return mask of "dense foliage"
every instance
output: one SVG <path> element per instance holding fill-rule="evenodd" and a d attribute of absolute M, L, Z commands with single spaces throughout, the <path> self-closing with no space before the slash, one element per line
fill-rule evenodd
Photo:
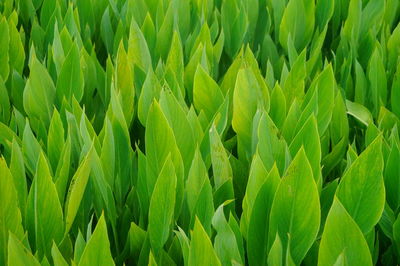
<path fill-rule="evenodd" d="M 400 263 L 400 141 L 398 132 L 400 113 L 400 2 L 395 0 L 28 0 L 0 0 L 0 265 L 186 265 L 394 265 Z"/>

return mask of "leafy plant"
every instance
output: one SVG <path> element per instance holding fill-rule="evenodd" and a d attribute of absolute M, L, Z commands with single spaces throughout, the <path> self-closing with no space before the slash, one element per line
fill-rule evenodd
<path fill-rule="evenodd" d="M 396 265 L 400 263 L 400 152 L 399 123 L 400 107 L 400 2 L 395 0 L 30 0 L 1 0 L 0 5 L 0 202 L 0 265 L 373 265 Z"/>

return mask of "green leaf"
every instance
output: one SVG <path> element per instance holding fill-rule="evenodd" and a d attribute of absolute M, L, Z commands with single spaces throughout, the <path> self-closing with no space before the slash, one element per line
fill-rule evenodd
<path fill-rule="evenodd" d="M 0 21 L 0 36 L 3 36 L 0 40 L 0 75 L 5 82 L 8 78 L 10 70 L 9 63 L 9 45 L 10 41 L 9 30 L 8 24 L 5 16 L 1 16 Z"/>
<path fill-rule="evenodd" d="M 318 259 L 318 265 L 373 265 L 370 252 L 366 241 L 362 233 L 357 225 L 346 210 L 337 197 L 335 197 L 331 208 L 329 212 L 320 245 Z"/>
<path fill-rule="evenodd" d="M 280 173 L 282 174 L 288 165 L 290 161 L 290 156 L 286 141 L 285 140 L 276 126 L 269 116 L 265 113 L 263 113 L 260 119 L 257 132 L 258 138 L 258 143 L 257 150 L 262 161 L 267 171 L 271 169 L 275 163 Z"/>
<path fill-rule="evenodd" d="M 286 50 L 288 49 L 287 45 L 289 36 L 291 37 L 297 50 L 298 51 L 302 51 L 307 45 L 311 39 L 314 29 L 315 18 L 314 14 L 315 10 L 315 0 L 289 0 L 289 1 L 284 11 L 282 19 L 280 23 L 279 34 L 279 40 L 281 44 Z"/>
<path fill-rule="evenodd" d="M 344 174 L 337 190 L 336 195 L 350 215 L 358 225 L 363 233 L 365 234 L 371 231 L 378 222 L 383 212 L 385 201 L 385 192 L 383 176 L 383 161 L 381 148 L 382 146 L 382 138 L 378 136 L 351 165 L 349 169 Z"/>
<path fill-rule="evenodd" d="M 213 227 L 216 229 L 217 233 L 214 240 L 214 248 L 216 253 L 220 259 L 222 265 L 231 265 L 231 261 L 234 261 L 238 263 L 243 264 L 239 251 L 234 233 L 227 221 L 224 215 L 224 210 L 223 208 L 225 204 L 230 204 L 227 202 L 219 206 L 214 215 L 212 221 Z"/>
<path fill-rule="evenodd" d="M 356 46 L 352 49 L 355 49 L 358 42 L 361 22 L 362 8 L 363 4 L 361 0 L 350 0 L 348 6 L 348 13 L 347 18 L 344 24 L 343 31 L 343 39 L 347 40 L 349 43 L 350 41 L 353 46 Z"/>
<path fill-rule="evenodd" d="M 394 220 L 393 227 L 393 238 L 395 246 L 398 252 L 400 249 L 400 220 L 399 215 L 395 221 Z"/>
<path fill-rule="evenodd" d="M 65 260 L 63 256 L 59 250 L 56 244 L 53 241 L 53 244 L 51 252 L 53 261 L 55 266 L 67 266 L 68 264 Z"/>
<path fill-rule="evenodd" d="M 67 196 L 66 205 L 65 220 L 66 224 L 65 235 L 69 232 L 79 208 L 89 179 L 89 175 L 91 170 L 91 163 L 93 152 L 94 147 L 92 147 L 86 156 L 81 163 L 79 167 L 73 177 L 72 177 Z"/>
<path fill-rule="evenodd" d="M 212 126 L 209 132 L 210 140 L 211 159 L 214 179 L 215 189 L 219 188 L 228 181 L 232 180 L 233 176 L 232 169 L 229 160 L 228 155 L 221 141 L 221 138 L 216 130 L 215 126 Z M 233 186 L 232 191 L 233 193 Z"/>
<path fill-rule="evenodd" d="M 21 36 L 17 29 L 17 28 L 15 24 L 12 20 L 9 20 L 8 25 L 9 23 L 9 34 L 10 38 L 9 47 L 9 57 L 13 60 L 9 60 L 10 66 L 10 76 L 12 72 L 11 70 L 14 69 L 20 74 L 22 74 L 23 68 L 24 67 L 25 55 L 24 45 L 21 39 Z"/>
<path fill-rule="evenodd" d="M 263 163 L 258 153 L 256 153 L 251 164 L 249 176 L 246 188 L 246 192 L 242 202 L 242 208 L 243 210 L 241 220 L 241 227 L 245 237 L 247 238 L 247 232 L 249 228 L 248 227 L 254 203 L 259 192 L 261 188 L 264 184 L 268 176 L 268 172 L 265 168 Z"/>
<path fill-rule="evenodd" d="M 150 251 L 149 255 L 149 259 L 148 266 L 157 266 L 157 263 L 154 257 L 152 252 Z"/>
<path fill-rule="evenodd" d="M 320 65 L 321 65 L 321 49 L 323 49 L 323 47 L 325 40 L 327 34 L 328 26 L 325 26 L 325 27 L 314 33 L 314 36 L 310 45 L 311 45 L 311 49 L 308 61 L 306 63 L 307 71 L 308 75 L 312 76 Z M 330 1 L 333 5 L 334 1 Z M 324 2 L 323 0 L 321 1 Z M 318 6 L 318 1 L 317 4 Z"/>
<path fill-rule="evenodd" d="M 183 258 L 185 265 L 190 265 L 188 264 L 189 258 L 189 240 L 184 231 L 178 226 L 178 230 L 180 231 L 175 231 L 175 233 L 180 243 Z"/>
<path fill-rule="evenodd" d="M 68 137 L 60 154 L 60 159 L 57 165 L 56 171 L 55 174 L 55 183 L 60 201 L 60 202 L 64 202 L 65 195 L 70 175 L 69 177 L 71 162 L 71 139 L 68 135 Z"/>
<path fill-rule="evenodd" d="M 147 72 L 147 71 L 152 65 L 150 53 L 145 39 L 142 32 L 135 21 L 136 20 L 132 20 L 130 27 L 127 57 L 128 55 L 128 61 L 140 67 L 143 71 Z"/>
<path fill-rule="evenodd" d="M 330 132 L 331 138 L 333 143 L 337 144 L 344 138 L 346 142 L 347 142 L 349 131 L 349 126 L 346 107 L 343 97 L 340 91 L 336 95 L 335 99 L 330 128 Z"/>
<path fill-rule="evenodd" d="M 331 182 L 325 185 L 321 192 L 320 198 L 321 208 L 321 223 L 320 232 L 322 232 L 325 225 L 326 219 L 334 198 L 336 190 L 337 189 L 339 180 L 337 179 L 336 179 Z"/>
<path fill-rule="evenodd" d="M 393 210 L 397 210 L 400 206 L 400 196 L 399 187 L 400 181 L 398 173 L 400 172 L 400 166 L 398 163 L 400 160 L 400 153 L 398 145 L 395 142 L 391 147 L 387 160 L 385 167 L 384 174 L 386 197 L 387 202 Z"/>
<path fill-rule="evenodd" d="M 79 261 L 79 266 L 99 265 L 115 265 L 110 251 L 110 245 L 107 233 L 107 227 L 103 213 L 100 218 L 92 235 L 87 243 L 82 255 Z"/>
<path fill-rule="evenodd" d="M 278 83 L 276 83 L 272 91 L 271 96 L 271 106 L 269 114 L 271 118 L 277 126 L 280 129 L 283 125 L 284 121 L 286 117 L 286 101 L 285 96 L 281 88 Z"/>
<path fill-rule="evenodd" d="M 270 218 L 269 241 L 271 247 L 275 236 L 278 232 L 284 251 L 289 251 L 295 264 L 300 264 L 315 240 L 320 224 L 320 206 L 317 186 L 313 178 L 312 170 L 307 158 L 305 151 L 301 148 L 289 166 L 277 190 L 272 206 Z"/>
<path fill-rule="evenodd" d="M 116 62 L 115 79 L 115 88 L 117 92 L 119 92 L 120 99 L 123 112 L 125 117 L 126 123 L 129 127 L 131 124 L 134 112 L 134 105 L 135 91 L 134 87 L 132 71 L 130 63 L 128 60 L 129 59 L 123 45 L 122 40 L 119 45 Z"/>
<path fill-rule="evenodd" d="M 387 46 L 388 52 L 387 57 L 389 73 L 393 73 L 395 71 L 399 69 L 399 65 L 397 64 L 397 60 L 398 56 L 400 53 L 399 47 L 400 41 L 400 25 L 398 24 L 392 32 L 391 36 L 388 38 L 387 42 Z M 387 10 L 392 13 L 392 10 Z M 388 9 L 388 4 L 387 7 Z"/>
<path fill-rule="evenodd" d="M 73 43 L 70 48 L 63 63 L 57 80 L 56 93 L 57 101 L 60 106 L 64 97 L 70 103 L 73 97 L 79 102 L 82 99 L 84 91 L 84 81 L 80 63 L 80 57 L 78 45 L 75 43 Z"/>
<path fill-rule="evenodd" d="M 365 107 L 364 106 L 357 103 L 346 100 L 347 113 L 349 114 L 365 125 L 367 126 L 371 123 L 373 123 L 373 119 L 371 114 L 369 110 Z"/>
<path fill-rule="evenodd" d="M 188 172 L 192 162 L 195 146 L 195 140 L 188 120 L 186 116 L 186 111 L 178 101 L 172 92 L 168 90 L 162 90 L 160 97 L 160 105 L 173 131 L 177 145 L 181 154 L 184 165 L 185 173 Z"/>
<path fill-rule="evenodd" d="M 29 236 L 30 241 L 37 251 L 40 258 L 44 255 L 50 256 L 51 247 L 53 240 L 57 243 L 60 243 L 62 239 L 64 231 L 64 226 L 63 215 L 60 203 L 55 185 L 52 180 L 49 167 L 46 159 L 43 153 L 40 153 L 36 173 L 29 192 L 26 216 L 26 222 L 28 231 L 32 233 Z"/>
<path fill-rule="evenodd" d="M 334 93 L 336 86 L 333 70 L 331 65 L 328 65 L 314 80 L 311 85 L 307 92 L 305 101 L 303 104 L 304 108 L 302 109 L 304 110 L 298 122 L 297 127 L 301 127 L 308 118 L 311 113 L 315 114 L 318 126 L 318 131 L 321 136 L 323 136 L 330 123 L 334 106 Z"/>
<path fill-rule="evenodd" d="M 238 222 L 236 218 L 233 216 L 232 212 L 230 212 L 229 217 L 229 222 L 228 222 L 230 227 L 234 233 L 235 235 L 236 241 L 239 251 L 242 261 L 245 261 L 245 254 L 244 241 L 242 235 L 240 231 L 240 227 Z"/>
<path fill-rule="evenodd" d="M 316 16 L 316 23 L 319 28 L 320 31 L 323 30 L 330 20 L 332 16 L 334 11 L 335 1 L 333 0 L 320 0 L 316 1 L 316 8 L 315 12 Z M 340 2 L 340 1 L 341 0 L 337 1 Z"/>
<path fill-rule="evenodd" d="M 150 239 L 150 243 L 157 256 L 169 237 L 174 216 L 175 201 L 176 193 L 177 180 L 173 164 L 170 155 L 168 155 L 163 167 L 157 179 L 152 196 L 150 200 L 149 215 L 149 221 L 148 230 Z"/>
<path fill-rule="evenodd" d="M 10 97 L 9 97 L 7 89 L 0 75 L 0 121 L 1 121 L 7 124 L 9 122 L 10 118 L 10 109 L 11 111 L 10 104 Z"/>
<path fill-rule="evenodd" d="M 139 227 L 133 222 L 132 222 L 130 227 L 129 232 L 127 243 L 128 246 L 129 244 L 129 250 L 131 255 L 134 256 L 139 256 L 140 251 L 146 237 L 146 233 L 143 229 Z"/>
<path fill-rule="evenodd" d="M 202 109 L 210 122 L 225 99 L 218 85 L 208 74 L 201 65 L 198 65 L 194 76 L 193 93 L 193 101 L 194 105 L 199 113 Z"/>
<path fill-rule="evenodd" d="M 254 18 L 247 18 L 247 13 L 243 6 L 242 2 L 238 2 L 234 0 L 222 0 L 221 15 L 221 21 L 222 27 L 225 37 L 225 49 L 228 55 L 233 59 L 239 51 L 243 43 L 248 27 L 250 19 L 253 20 Z"/>
<path fill-rule="evenodd" d="M 245 156 L 243 159 L 250 160 L 252 154 L 250 149 L 252 141 L 252 131 L 253 119 L 258 107 L 263 107 L 263 97 L 261 89 L 251 68 L 246 68 L 244 69 L 240 69 L 237 76 L 235 87 L 233 94 L 233 109 L 232 126 L 238 137 L 238 150 L 239 156 Z"/>
<path fill-rule="evenodd" d="M 110 7 L 107 7 L 104 12 L 102 16 L 100 28 L 100 35 L 106 47 L 109 54 L 111 54 L 113 50 L 113 45 L 114 33 L 111 22 L 110 13 Z"/>
<path fill-rule="evenodd" d="M 304 80 L 306 77 L 306 50 L 303 50 L 296 59 L 292 65 L 289 73 L 286 79 L 281 78 L 281 84 L 283 84 L 283 90 L 285 94 L 286 98 L 286 107 L 289 108 L 292 104 L 295 99 L 299 100 L 303 98 L 304 94 Z M 303 1 L 301 0 L 291 0 L 294 1 Z"/>
<path fill-rule="evenodd" d="M 0 209 L 0 263 L 6 266 L 7 258 L 7 245 L 10 233 L 15 234 L 18 238 L 22 239 L 24 234 L 24 230 L 22 226 L 22 220 L 20 211 L 18 207 L 18 197 L 17 192 L 14 185 L 13 178 L 9 169 L 8 168 L 4 159 L 0 157 L 0 200 L 5 207 Z"/>
<path fill-rule="evenodd" d="M 169 2 L 168 4 L 166 1 L 167 9 L 165 15 L 161 21 L 160 19 L 156 41 L 156 49 L 158 54 L 159 54 L 161 59 L 166 60 L 167 58 L 172 39 L 173 35 L 174 21 L 175 14 L 174 16 L 174 9 L 173 2 Z"/>
<path fill-rule="evenodd" d="M 39 266 L 41 265 L 38 261 L 32 254 L 20 241 L 14 234 L 10 233 L 10 235 L 8 243 L 8 265 L 14 265 L 21 266 L 26 265 Z"/>
<path fill-rule="evenodd" d="M 33 174 L 35 174 L 36 170 L 37 163 L 39 158 L 39 155 L 41 151 L 41 147 L 34 135 L 30 127 L 28 120 L 27 119 L 25 126 L 23 134 L 22 146 L 22 150 L 24 157 L 25 164 L 29 171 Z"/>
<path fill-rule="evenodd" d="M 74 250 L 74 260 L 75 262 L 79 262 L 86 245 L 86 242 L 81 232 L 79 231 L 75 241 Z"/>
<path fill-rule="evenodd" d="M 138 117 L 140 121 L 143 126 L 146 126 L 146 123 L 149 110 L 154 98 L 155 99 L 158 100 L 159 96 L 160 96 L 161 88 L 159 81 L 152 68 L 150 68 L 148 72 L 141 91 L 138 102 Z"/>
<path fill-rule="evenodd" d="M 281 181 L 277 167 L 275 165 L 266 177 L 261 186 L 254 200 L 250 218 L 249 219 L 249 223 L 247 235 L 247 248 L 249 264 L 252 265 L 263 264 L 267 261 L 268 241 L 268 234 L 270 222 L 270 213 L 276 191 Z M 274 245 L 272 245 L 270 253 L 274 249 Z"/>
<path fill-rule="evenodd" d="M 355 82 L 355 102 L 363 105 L 366 101 L 367 91 L 366 89 L 368 85 L 363 68 L 362 67 L 358 61 L 355 61 L 355 75 L 356 73 Z"/>
<path fill-rule="evenodd" d="M 184 65 L 183 50 L 180 38 L 178 32 L 174 31 L 173 35 L 170 49 L 166 63 L 166 71 L 170 70 L 172 72 L 175 79 L 180 88 L 180 94 L 181 94 L 183 98 L 185 96 L 184 79 Z"/>
<path fill-rule="evenodd" d="M 212 189 L 207 172 L 207 170 L 201 157 L 198 147 L 195 152 L 193 160 L 191 165 L 186 183 L 185 189 L 188 207 L 191 214 L 191 228 L 193 227 L 196 217 L 204 226 L 205 231 L 209 234 L 211 234 L 211 225 L 212 217 L 214 213 L 214 207 L 213 200 Z"/>
<path fill-rule="evenodd" d="M 193 230 L 191 234 L 191 239 L 190 243 L 189 254 L 188 265 L 192 266 L 197 265 L 213 265 L 217 266 L 221 264 L 214 250 L 211 242 L 207 234 L 198 219 L 196 219 Z"/>
<path fill-rule="evenodd" d="M 294 157 L 301 148 L 303 147 L 313 171 L 313 176 L 316 183 L 319 188 L 322 184 L 321 179 L 321 168 L 320 164 L 321 160 L 321 147 L 320 138 L 318 132 L 317 122 L 314 116 L 315 115 L 311 115 L 301 128 L 291 143 L 289 147 L 292 156 Z"/>
<path fill-rule="evenodd" d="M 385 106 L 387 102 L 387 94 L 388 96 L 387 87 L 387 80 L 385 66 L 377 46 L 375 49 L 370 59 L 368 66 L 368 77 L 370 88 L 368 95 L 368 99 L 372 102 L 372 109 L 375 116 L 379 111 L 381 105 Z"/>
<path fill-rule="evenodd" d="M 364 8 L 362 14 L 360 33 L 361 36 L 365 36 L 370 29 L 370 28 L 375 26 L 376 25 L 382 25 L 383 16 L 385 11 L 385 2 L 384 2 L 377 0 L 372 0 L 367 3 Z"/>
<path fill-rule="evenodd" d="M 114 138 L 115 160 L 115 173 L 116 177 L 114 180 L 114 186 L 110 187 L 115 188 L 116 200 L 117 203 L 121 203 L 123 198 L 125 197 L 128 192 L 129 186 L 132 181 L 128 178 L 124 178 L 131 174 L 132 162 L 132 150 L 129 132 L 129 126 L 125 119 L 122 107 L 122 102 L 115 91 L 111 88 L 111 101 L 109 107 L 108 117 L 111 123 Z M 89 149 L 92 144 L 92 137 L 87 137 L 86 149 Z M 91 126 L 88 120 L 85 121 L 87 125 Z M 109 181 L 112 177 L 107 177 Z M 96 141 L 95 143 L 94 142 L 96 148 Z"/>
<path fill-rule="evenodd" d="M 54 109 L 52 118 L 50 124 L 47 139 L 47 153 L 52 169 L 55 170 L 59 161 L 62 150 L 64 146 L 64 129 L 62 121 L 59 112 L 55 109 Z"/>
<path fill-rule="evenodd" d="M 147 175 L 146 177 L 149 196 L 152 194 L 156 181 L 168 156 L 171 156 L 171 161 L 172 161 L 177 179 L 176 188 L 176 199 L 175 214 L 178 215 L 183 201 L 183 174 L 184 168 L 181 155 L 177 146 L 174 134 L 168 123 L 168 121 L 163 113 L 159 104 L 154 100 L 149 111 L 146 126 L 145 140 L 146 146 L 146 169 Z M 160 134 L 162 134 L 163 138 L 160 138 Z"/>
<path fill-rule="evenodd" d="M 281 266 L 283 265 L 283 250 L 282 243 L 279 237 L 279 236 L 278 232 L 269 252 L 267 262 L 268 260 L 268 265 L 272 265 Z"/>
<path fill-rule="evenodd" d="M 28 195 L 27 187 L 27 183 L 24 163 L 24 159 L 22 154 L 21 149 L 17 141 L 14 138 L 12 145 L 12 150 L 11 161 L 9 167 L 13 178 L 13 182 L 17 193 L 19 206 L 22 214 L 25 214 L 27 201 L 27 193 Z"/>
<path fill-rule="evenodd" d="M 30 74 L 25 87 L 23 94 L 23 105 L 26 112 L 29 117 L 35 121 L 42 121 L 44 125 L 48 125 L 51 119 L 52 115 L 53 107 L 56 91 L 53 81 L 45 67 L 39 62 L 36 56 L 32 56 L 30 63 Z"/>

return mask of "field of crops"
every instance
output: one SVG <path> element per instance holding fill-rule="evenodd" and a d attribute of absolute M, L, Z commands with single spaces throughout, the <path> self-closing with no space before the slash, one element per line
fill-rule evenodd
<path fill-rule="evenodd" d="M 400 110 L 400 0 L 0 0 L 0 265 L 224 265 L 321 265 L 398 265 L 400 261 L 400 142 L 399 134 Z"/>

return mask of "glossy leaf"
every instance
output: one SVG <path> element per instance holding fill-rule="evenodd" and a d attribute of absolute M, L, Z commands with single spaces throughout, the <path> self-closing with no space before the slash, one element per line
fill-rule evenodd
<path fill-rule="evenodd" d="M 97 265 L 115 265 L 111 255 L 110 249 L 110 245 L 107 233 L 107 227 L 103 213 L 100 218 L 92 235 L 87 243 L 85 248 L 79 261 L 79 265 L 91 265 L 93 262 Z"/>
<path fill-rule="evenodd" d="M 149 226 L 148 228 L 151 245 L 157 255 L 167 240 L 170 234 L 174 215 L 175 201 L 177 179 L 172 161 L 170 156 L 168 156 L 160 173 L 157 179 L 152 196 L 150 200 L 149 215 Z"/>
<path fill-rule="evenodd" d="M 383 177 L 383 161 L 381 149 L 382 143 L 382 139 L 378 136 L 366 149 L 351 165 L 342 178 L 337 190 L 336 195 L 343 205 L 346 210 L 358 225 L 361 230 L 364 234 L 370 232 L 379 220 L 383 211 L 385 199 L 385 191 Z"/>
<path fill-rule="evenodd" d="M 222 265 L 216 254 L 214 250 L 211 242 L 207 234 L 198 219 L 196 219 L 193 231 L 192 231 L 190 244 L 189 253 L 188 265 Z"/>
<path fill-rule="evenodd" d="M 43 153 L 40 153 L 36 173 L 31 187 L 29 193 L 26 214 L 26 221 L 27 229 L 33 233 L 29 235 L 29 240 L 38 252 L 39 256 L 50 255 L 52 242 L 60 243 L 64 233 L 64 223 L 62 211 L 55 184 L 53 182 L 47 160 Z"/>
<path fill-rule="evenodd" d="M 22 221 L 21 214 L 20 210 L 18 206 L 18 201 L 17 192 L 15 188 L 12 176 L 3 158 L 0 158 L 0 198 L 3 203 L 5 207 L 0 209 L 0 241 L 1 245 L 0 250 L 0 261 L 4 266 L 7 261 L 7 246 L 8 240 L 12 237 L 9 237 L 10 234 L 14 234 L 17 237 L 22 239 L 24 234 L 24 230 L 22 226 Z"/>
<path fill-rule="evenodd" d="M 302 261 L 315 239 L 320 225 L 320 208 L 319 197 L 317 187 L 313 177 L 312 170 L 305 153 L 304 149 L 300 149 L 296 156 L 288 168 L 277 190 L 272 206 L 270 217 L 269 242 L 271 247 L 277 232 L 282 242 L 283 250 L 290 250 L 294 263 L 298 264 Z"/>
<path fill-rule="evenodd" d="M 363 265 L 372 265 L 372 261 L 366 241 L 360 229 L 341 203 L 339 199 L 336 196 L 328 215 L 319 250 L 318 261 L 318 265 L 352 265 L 356 264 Z"/>

